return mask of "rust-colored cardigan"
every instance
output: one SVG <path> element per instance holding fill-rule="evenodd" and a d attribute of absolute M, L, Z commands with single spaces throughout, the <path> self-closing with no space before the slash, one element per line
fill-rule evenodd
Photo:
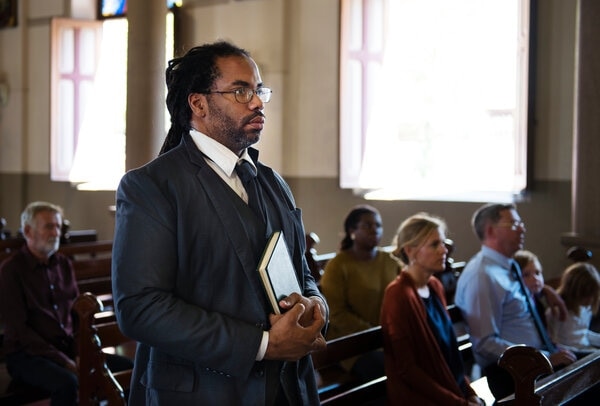
<path fill-rule="evenodd" d="M 387 378 L 387 401 L 389 405 L 468 405 L 467 401 L 455 380 L 444 358 L 434 335 L 429 326 L 425 307 L 417 292 L 415 284 L 409 274 L 401 272 L 399 276 L 387 286 L 384 296 L 381 315 L 381 322 L 384 341 L 385 367 Z M 428 283 L 431 293 L 437 295 L 445 307 L 446 304 L 443 286 L 437 278 L 431 277 Z M 468 378 L 465 377 L 469 390 L 475 395 L 470 387 Z"/>

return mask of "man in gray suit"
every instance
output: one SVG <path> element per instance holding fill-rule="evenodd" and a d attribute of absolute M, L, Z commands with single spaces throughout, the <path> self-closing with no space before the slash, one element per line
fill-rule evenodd
<path fill-rule="evenodd" d="M 305 241 L 300 209 L 296 208 L 290 189 L 280 175 L 258 161 L 258 151 L 249 147 L 258 141 L 265 121 L 264 104 L 270 100 L 271 90 L 263 86 L 257 65 L 246 51 L 224 41 L 193 48 L 182 57 L 170 61 L 166 72 L 167 104 L 171 117 L 171 126 L 159 157 L 142 167 L 128 172 L 122 179 L 117 192 L 117 206 L 113 258 L 113 289 L 118 323 L 124 334 L 139 342 L 136 356 L 129 405 L 310 405 L 319 403 L 313 367 L 309 353 L 325 347 L 324 332 L 328 310 L 304 259 Z M 256 269 L 268 237 L 276 230 L 283 231 L 302 292 L 295 292 L 279 302 L 283 314 L 275 315 L 270 307 Z M 253 195 L 237 176 L 236 167 L 243 160 L 251 165 L 263 209 L 256 212 L 249 207 Z"/>

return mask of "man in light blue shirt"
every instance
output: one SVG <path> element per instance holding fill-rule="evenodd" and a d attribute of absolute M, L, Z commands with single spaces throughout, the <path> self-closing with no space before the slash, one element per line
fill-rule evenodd
<path fill-rule="evenodd" d="M 482 245 L 481 249 L 467 264 L 458 281 L 455 299 L 455 303 L 461 310 L 467 322 L 476 360 L 486 374 L 489 387 L 497 400 L 515 391 L 511 376 L 496 364 L 500 356 L 510 345 L 523 344 L 542 350 L 555 368 L 572 363 L 576 358 L 572 352 L 562 349 L 553 349 L 551 354 L 544 345 L 527 304 L 528 298 L 524 293 L 517 279 L 511 270 L 514 253 L 523 248 L 525 235 L 525 226 L 513 204 L 486 204 L 476 211 L 473 217 L 473 228 Z M 555 299 L 556 295 L 550 296 Z"/>

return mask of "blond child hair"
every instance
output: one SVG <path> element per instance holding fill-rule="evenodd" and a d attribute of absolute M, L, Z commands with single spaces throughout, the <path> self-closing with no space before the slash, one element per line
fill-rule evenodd
<path fill-rule="evenodd" d="M 600 275 L 597 270 L 592 264 L 585 262 L 578 262 L 571 265 L 564 271 L 559 288 L 557 290 L 563 299 L 568 310 L 579 316 L 581 306 L 586 305 L 590 305 L 594 315 L 598 312 L 598 308 L 600 304 Z"/>

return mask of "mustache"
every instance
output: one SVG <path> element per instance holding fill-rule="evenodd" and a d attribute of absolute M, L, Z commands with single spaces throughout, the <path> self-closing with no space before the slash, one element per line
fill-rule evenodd
<path fill-rule="evenodd" d="M 258 117 L 266 118 L 266 116 L 263 111 L 255 111 L 253 114 L 244 120 L 244 124 L 248 124 L 249 123 L 253 120 Z"/>

